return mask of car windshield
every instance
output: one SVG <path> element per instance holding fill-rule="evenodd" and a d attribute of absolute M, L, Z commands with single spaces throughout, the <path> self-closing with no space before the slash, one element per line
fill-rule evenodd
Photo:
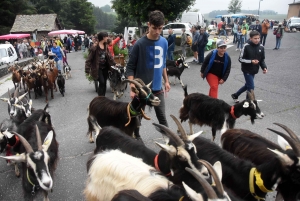
<path fill-rule="evenodd" d="M 292 19 L 291 22 L 294 23 L 300 23 L 300 18 L 298 19 Z"/>
<path fill-rule="evenodd" d="M 0 57 L 7 57 L 7 53 L 5 49 L 3 48 L 1 49 L 0 50 Z"/>

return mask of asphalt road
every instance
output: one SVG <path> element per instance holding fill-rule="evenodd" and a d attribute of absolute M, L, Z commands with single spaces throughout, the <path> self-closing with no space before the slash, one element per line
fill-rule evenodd
<path fill-rule="evenodd" d="M 54 99 L 49 101 L 49 108 L 59 144 L 59 160 L 56 172 L 55 171 L 53 192 L 49 196 L 50 200 L 61 201 L 75 201 L 84 200 L 82 192 L 84 188 L 87 175 L 86 166 L 86 162 L 91 153 L 95 149 L 95 144 L 90 144 L 86 135 L 87 129 L 87 108 L 90 101 L 97 95 L 94 89 L 94 85 L 89 83 L 85 78 L 84 71 L 84 60 L 82 52 L 68 53 L 68 61 L 72 68 L 72 78 L 66 81 L 66 92 L 65 97 L 62 97 L 59 92 L 55 92 Z M 273 125 L 273 122 L 281 123 L 287 126 L 297 133 L 300 131 L 300 124 L 299 120 L 300 114 L 300 92 L 299 83 L 300 72 L 299 68 L 300 58 L 300 33 L 286 33 L 283 37 L 280 50 L 272 50 L 275 46 L 275 38 L 270 30 L 266 44 L 266 63 L 268 67 L 268 72 L 265 76 L 261 71 L 255 76 L 255 93 L 256 99 L 263 100 L 260 103 L 260 108 L 266 115 L 264 119 L 260 120 L 256 120 L 254 125 L 251 124 L 249 117 L 243 116 L 236 121 L 236 128 L 248 129 L 261 135 L 273 141 L 277 141 L 277 136 L 266 129 L 271 128 L 282 131 L 279 127 Z M 0 201 L 23 200 L 23 195 L 21 185 L 21 179 L 15 177 L 13 167 L 7 167 L 4 159 L 0 160 Z M 232 61 L 232 69 L 229 78 L 223 85 L 219 87 L 219 98 L 224 100 L 230 104 L 234 104 L 230 95 L 241 87 L 244 83 L 244 78 L 240 69 L 240 64 L 238 61 L 238 52 L 235 51 L 235 47 L 229 47 L 228 51 Z M 201 66 L 194 64 L 190 64 L 191 68 L 185 70 L 182 76 L 183 82 L 188 85 L 188 93 L 197 92 L 208 94 L 209 87 L 206 80 L 201 80 L 199 70 Z M 183 96 L 181 84 L 171 85 L 171 90 L 166 96 L 166 113 L 170 128 L 175 131 L 177 129 L 174 123 L 169 116 L 171 114 L 178 116 L 178 111 L 182 104 Z M 146 113 L 152 118 L 150 121 L 142 120 L 141 135 L 148 147 L 158 150 L 153 141 L 161 141 L 162 136 L 152 127 L 152 122 L 157 122 L 154 110 L 150 110 L 146 109 Z M 33 100 L 33 106 L 38 109 L 45 107 L 45 97 L 40 97 L 37 99 Z M 7 104 L 3 102 L 0 106 L 0 120 L 8 118 L 7 109 Z M 209 127 L 204 127 L 194 126 L 194 131 L 204 130 L 203 136 L 211 139 L 211 132 Z M 120 99 L 120 101 L 129 101 L 129 91 L 125 96 Z M 1 88 L 13 85 L 4 83 L 0 83 Z M 274 193 L 268 196 L 267 200 L 273 200 Z M 108 88 L 107 96 L 112 97 L 113 95 Z M 188 130 L 188 123 L 183 123 L 184 128 Z M 219 142 L 219 134 L 215 142 Z M 2 97 L 7 97 L 7 93 L 1 96 Z M 240 96 L 241 100 L 245 95 Z M 12 82 L 8 80 L 5 82 Z"/>

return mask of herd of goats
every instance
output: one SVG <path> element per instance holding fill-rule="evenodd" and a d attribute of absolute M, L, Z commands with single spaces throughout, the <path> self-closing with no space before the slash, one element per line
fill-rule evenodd
<path fill-rule="evenodd" d="M 90 142 L 96 142 L 96 147 L 92 155 L 87 162 L 87 179 L 83 193 L 87 201 L 195 201 L 212 200 L 216 201 L 243 200 L 249 201 L 264 200 L 268 192 L 277 191 L 276 200 L 295 201 L 300 200 L 300 139 L 291 129 L 279 123 L 273 123 L 285 130 L 288 135 L 272 129 L 268 129 L 278 135 L 278 144 L 274 143 L 259 135 L 248 130 L 234 128 L 236 119 L 244 115 L 249 115 L 252 123 L 257 119 L 265 117 L 259 107 L 253 91 L 247 93 L 249 98 L 231 106 L 222 100 L 212 98 L 206 95 L 199 93 L 188 94 L 187 88 L 180 79 L 183 69 L 188 67 L 183 63 L 179 64 L 176 60 L 173 75 L 180 80 L 183 87 L 184 97 L 183 104 L 179 111 L 179 118 L 170 115 L 177 125 L 176 129 L 153 123 L 155 129 L 164 136 L 165 143 L 156 143 L 161 150 L 157 153 L 144 145 L 136 128 L 140 126 L 140 118 L 150 119 L 143 110 L 147 106 L 152 107 L 160 104 L 160 100 L 151 91 L 150 84 L 146 84 L 140 79 L 129 80 L 119 75 L 126 69 L 115 68 L 122 83 L 130 83 L 135 85 L 131 89 L 136 95 L 131 102 L 124 102 L 100 96 L 94 98 L 90 103 L 88 109 L 88 133 Z M 44 201 L 49 201 L 48 194 L 53 188 L 53 176 L 58 160 L 58 144 L 50 115 L 47 109 L 48 103 L 44 109 L 33 109 L 30 93 L 30 89 L 34 89 L 35 94 L 39 92 L 43 86 L 47 101 L 47 95 L 49 88 L 53 99 L 53 91 L 58 74 L 56 68 L 51 61 L 33 64 L 34 67 L 23 73 L 28 92 L 22 94 L 19 90 L 19 84 L 12 95 L 8 90 L 8 98 L 0 98 L 8 104 L 8 111 L 9 117 L 0 123 L 0 153 L 5 150 L 7 156 L 0 156 L 9 164 L 14 165 L 16 177 L 22 175 L 22 184 L 25 200 L 34 200 L 38 192 L 43 192 Z M 212 131 L 212 141 L 200 136 L 201 132 L 195 134 L 192 129 L 193 124 L 210 126 Z M 188 135 L 181 124 L 187 120 L 189 124 L 190 132 Z M 221 147 L 214 141 L 218 130 L 221 135 Z M 22 163 L 20 172 L 18 163 Z M 17 70 L 11 69 L 13 73 Z M 117 85 L 115 82 L 111 86 Z"/>

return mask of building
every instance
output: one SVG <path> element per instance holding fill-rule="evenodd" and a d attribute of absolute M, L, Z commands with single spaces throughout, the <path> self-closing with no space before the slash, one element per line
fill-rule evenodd
<path fill-rule="evenodd" d="M 57 14 L 37 14 L 35 15 L 17 15 L 14 23 L 10 32 L 11 33 L 27 33 L 31 34 L 32 38 L 38 40 L 38 41 L 44 36 L 48 36 L 48 33 L 55 30 L 59 30 L 62 28 L 60 23 L 57 17 Z"/>
<path fill-rule="evenodd" d="M 300 1 L 297 2 L 288 4 L 290 5 L 289 6 L 287 18 L 288 19 L 292 17 L 300 17 Z"/>

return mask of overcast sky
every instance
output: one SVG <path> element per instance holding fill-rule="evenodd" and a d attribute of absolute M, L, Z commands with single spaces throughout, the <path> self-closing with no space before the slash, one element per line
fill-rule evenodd
<path fill-rule="evenodd" d="M 194 8 L 200 9 L 200 12 L 204 13 L 208 13 L 214 10 L 223 10 L 227 9 L 230 0 L 196 0 L 196 4 L 195 4 Z M 260 3 L 260 10 L 273 10 L 279 14 L 287 14 L 288 10 L 288 4 L 294 2 L 294 0 L 262 0 Z M 242 9 L 253 10 L 258 10 L 259 4 L 259 0 L 243 0 L 242 3 Z M 101 6 L 108 5 L 106 4 L 111 5 L 110 0 L 89 0 L 87 1 L 92 2 L 95 6 L 103 7 Z M 296 0 L 297 3 L 298 0 Z"/>

